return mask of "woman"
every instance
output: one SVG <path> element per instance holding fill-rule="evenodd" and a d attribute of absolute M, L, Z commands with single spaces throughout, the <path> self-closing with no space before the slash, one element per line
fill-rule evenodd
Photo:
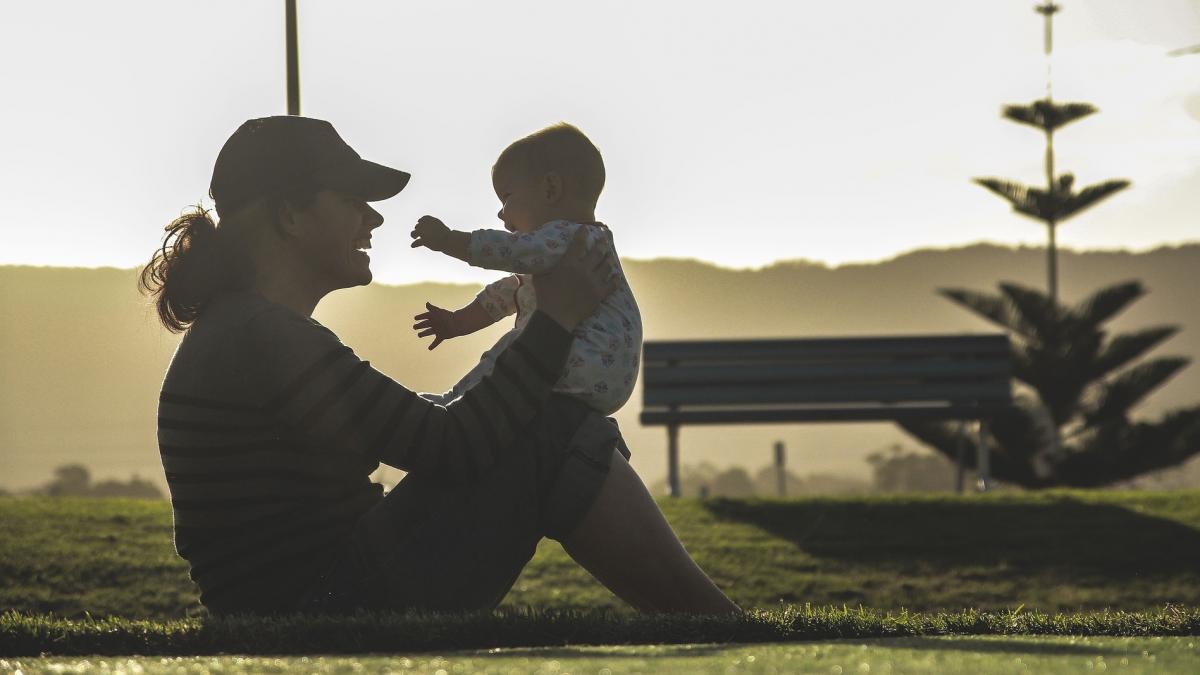
<path fill-rule="evenodd" d="M 310 316 L 323 296 L 334 290 L 370 283 L 370 235 L 384 220 L 368 203 L 389 198 L 406 186 L 408 174 L 361 159 L 326 122 L 296 116 L 248 120 L 229 138 L 216 160 L 210 191 L 221 225 L 200 208 L 168 224 L 165 242 L 142 272 L 142 288 L 155 297 L 159 316 L 169 330 L 186 332 L 167 372 L 160 397 L 159 442 L 174 509 L 176 550 L 189 562 L 204 605 L 215 613 L 348 610 L 357 608 L 490 609 L 506 595 L 543 535 L 558 539 L 569 554 L 621 598 L 641 610 L 722 613 L 738 610 L 693 562 L 630 467 L 616 426 L 571 399 L 551 395 L 551 385 L 564 363 L 573 328 L 613 289 L 607 251 L 583 251 L 582 240 L 573 242 L 561 266 L 534 281 L 539 309 L 520 338 L 502 354 L 492 375 L 450 406 L 433 405 L 371 367 Z M 368 478 L 381 462 L 410 472 L 387 496 Z"/>

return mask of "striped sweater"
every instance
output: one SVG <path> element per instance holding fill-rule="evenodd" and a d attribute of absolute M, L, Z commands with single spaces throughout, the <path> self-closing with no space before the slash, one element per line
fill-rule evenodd
<path fill-rule="evenodd" d="M 158 433 L 161 456 L 173 504 L 176 550 L 188 561 L 203 604 L 215 612 L 287 610 L 330 563 L 347 540 L 357 519 L 382 499 L 382 487 L 370 482 L 369 475 L 381 463 L 450 483 L 468 481 L 495 464 L 543 404 L 564 364 L 572 335 L 542 313 L 534 316 L 522 336 L 501 356 L 494 373 L 460 399 L 445 407 L 426 401 L 361 360 L 326 327 L 252 292 L 227 295 L 213 302 L 183 337 L 167 372 L 160 398 Z"/>

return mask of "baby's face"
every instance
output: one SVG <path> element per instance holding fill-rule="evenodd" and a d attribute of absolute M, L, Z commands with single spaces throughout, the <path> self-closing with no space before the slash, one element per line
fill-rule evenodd
<path fill-rule="evenodd" d="M 541 194 L 538 181 L 513 171 L 500 170 L 493 173 L 493 186 L 502 206 L 497 215 L 503 222 L 506 229 L 513 232 L 526 233 L 534 230 L 549 219 L 545 215 L 546 205 L 544 199 L 540 199 Z"/>

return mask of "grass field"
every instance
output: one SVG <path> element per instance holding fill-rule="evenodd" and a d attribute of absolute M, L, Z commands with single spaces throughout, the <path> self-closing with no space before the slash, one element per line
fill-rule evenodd
<path fill-rule="evenodd" d="M 1198 668 L 1191 638 L 1200 628 L 1200 492 L 1160 493 L 1056 491 L 1047 493 L 780 500 L 663 500 L 663 510 L 697 560 L 739 605 L 759 610 L 730 619 L 635 616 L 547 540 L 496 614 L 444 616 L 386 615 L 226 619 L 206 617 L 171 543 L 171 513 L 165 502 L 0 497 L 0 655 L 0 670 L 196 672 L 300 668 L 317 672 L 396 670 L 419 672 L 766 672 L 816 669 L 821 672 L 1048 671 L 1195 672 Z M 236 654 L 326 654 L 326 658 L 247 660 Z M 628 646 L 611 652 L 578 646 L 587 644 Z M 362 656 L 372 653 L 409 654 L 404 658 Z M 126 660 L 93 655 L 148 655 Z M 500 647 L 500 653 L 456 651 Z M 25 658 L 58 653 L 58 659 Z"/>
<path fill-rule="evenodd" d="M 155 673 L 187 674 L 237 672 L 275 673 L 284 672 L 327 673 L 391 672 L 456 675 L 521 673 L 618 675 L 627 673 L 764 674 L 808 672 L 847 675 L 921 673 L 1051 673 L 1194 674 L 1198 662 L 1197 639 L 1188 637 L 1160 638 L 1062 637 L 1024 638 L 978 637 L 920 637 L 797 644 L 727 645 L 706 644 L 625 647 L 540 648 L 410 654 L 403 656 L 324 656 L 282 657 L 230 656 L 204 657 L 56 658 L 0 659 L 0 671 L 46 672 Z"/>
<path fill-rule="evenodd" d="M 778 500 L 662 500 L 663 510 L 692 554 L 734 600 L 744 607 L 776 608 L 791 603 L 930 612 L 964 610 L 1005 611 L 1019 606 L 1048 613 L 1106 609 L 1147 610 L 1170 604 L 1200 607 L 1200 492 L 1151 493 L 1063 491 L 1025 494 Z M 70 617 L 83 615 L 162 619 L 196 615 L 200 609 L 184 563 L 172 551 L 170 507 L 165 502 L 0 497 L 0 611 L 11 609 Z M 545 540 L 503 604 L 509 607 L 624 610 L 623 605 L 572 562 L 555 542 Z"/>

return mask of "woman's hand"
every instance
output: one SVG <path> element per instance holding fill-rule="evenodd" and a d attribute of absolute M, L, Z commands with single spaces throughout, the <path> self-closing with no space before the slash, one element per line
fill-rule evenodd
<path fill-rule="evenodd" d="M 577 325 L 594 312 L 604 298 L 617 288 L 617 276 L 611 250 L 602 239 L 590 250 L 586 250 L 587 231 L 581 227 L 575 234 L 558 264 L 548 272 L 532 276 L 539 310 L 543 311 L 568 331 L 572 331 Z"/>

